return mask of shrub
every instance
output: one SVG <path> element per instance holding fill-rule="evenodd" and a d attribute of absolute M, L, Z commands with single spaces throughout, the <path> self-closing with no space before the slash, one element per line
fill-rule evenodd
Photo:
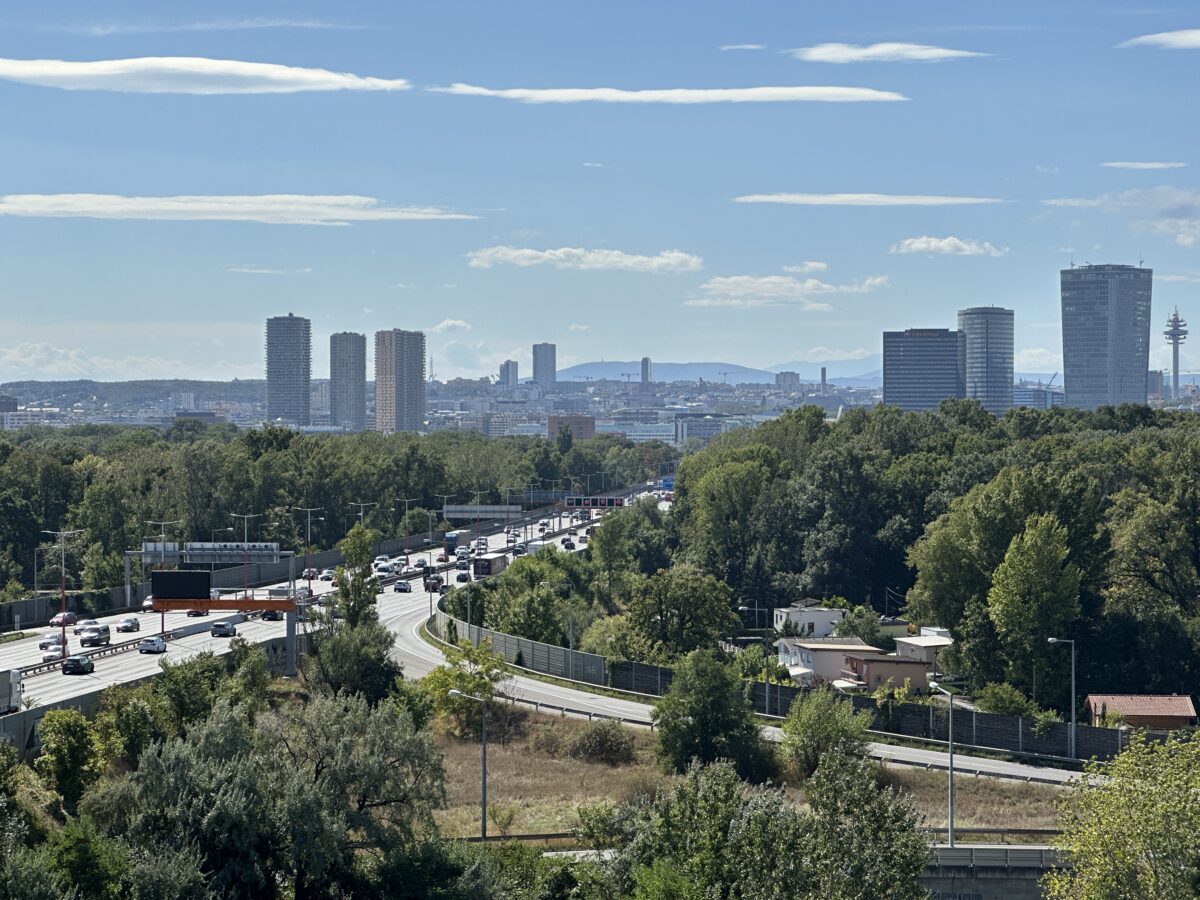
<path fill-rule="evenodd" d="M 574 758 L 588 762 L 605 763 L 613 767 L 634 761 L 633 738 L 619 722 L 602 719 L 591 722 L 571 743 L 569 754 Z"/>
<path fill-rule="evenodd" d="M 1039 709 L 1020 691 L 1008 683 L 1000 682 L 986 685 L 977 692 L 974 698 L 975 706 L 981 711 L 1004 715 L 1021 716 L 1034 716 Z"/>
<path fill-rule="evenodd" d="M 872 716 L 868 711 L 856 712 L 850 701 L 840 699 L 827 689 L 810 691 L 795 701 L 783 726 L 782 755 L 795 766 L 799 776 L 806 779 L 816 771 L 823 757 L 830 753 L 838 753 L 850 756 L 861 756 L 865 750 L 867 730 L 872 726 Z"/>
<path fill-rule="evenodd" d="M 542 723 L 535 726 L 531 741 L 532 749 L 537 753 L 556 758 L 561 757 L 564 753 L 567 744 L 561 729 L 554 723 Z"/>

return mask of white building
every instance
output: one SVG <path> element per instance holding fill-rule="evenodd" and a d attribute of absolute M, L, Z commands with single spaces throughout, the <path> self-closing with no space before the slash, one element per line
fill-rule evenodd
<path fill-rule="evenodd" d="M 809 600 L 796 602 L 787 608 L 775 608 L 773 625 L 776 632 L 782 632 L 789 621 L 800 637 L 826 637 L 831 636 L 836 625 L 845 618 L 847 610 L 843 608 L 832 608 L 819 605 L 816 601 Z"/>
<path fill-rule="evenodd" d="M 841 679 L 846 653 L 884 655 L 884 651 L 866 644 L 854 638 L 829 638 L 825 639 L 781 638 L 775 642 L 778 664 L 787 668 L 792 680 L 800 684 L 809 686 L 832 682 Z"/>

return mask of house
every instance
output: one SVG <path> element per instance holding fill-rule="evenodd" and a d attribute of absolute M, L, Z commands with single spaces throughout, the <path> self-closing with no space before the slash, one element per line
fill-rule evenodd
<path fill-rule="evenodd" d="M 787 607 L 774 609 L 773 625 L 776 632 L 782 632 L 790 622 L 797 635 L 804 637 L 827 637 L 833 634 L 834 627 L 846 617 L 847 610 L 843 608 L 832 608 L 821 605 L 819 601 L 812 599 L 806 599 L 794 603 Z"/>
<path fill-rule="evenodd" d="M 1101 725 L 1105 716 L 1120 716 L 1125 725 L 1136 728 L 1161 729 L 1169 730 L 1189 728 L 1197 724 L 1197 715 L 1191 699 L 1188 695 L 1107 695 L 1093 694 L 1086 697 L 1084 705 L 1085 714 L 1092 725 Z"/>
<path fill-rule="evenodd" d="M 908 681 L 913 691 L 923 692 L 927 689 L 928 665 L 922 661 L 901 657 L 895 653 L 883 655 L 854 652 L 845 653 L 840 677 L 835 681 L 835 687 L 845 690 L 873 691 L 888 684 L 898 688 Z"/>
<path fill-rule="evenodd" d="M 884 654 L 883 650 L 871 646 L 855 638 L 827 638 L 782 638 L 773 643 L 777 650 L 779 664 L 787 668 L 793 681 L 808 686 L 834 681 L 841 676 L 844 658 L 848 651 L 863 654 Z"/>
<path fill-rule="evenodd" d="M 910 623 L 906 620 L 896 617 L 880 616 L 879 620 L 880 634 L 883 636 L 897 638 L 908 635 Z"/>
<path fill-rule="evenodd" d="M 953 640 L 947 636 L 938 636 L 916 635 L 895 638 L 896 655 L 902 658 L 915 660 L 928 664 L 932 667 L 936 662 L 938 654 L 953 644 Z"/>

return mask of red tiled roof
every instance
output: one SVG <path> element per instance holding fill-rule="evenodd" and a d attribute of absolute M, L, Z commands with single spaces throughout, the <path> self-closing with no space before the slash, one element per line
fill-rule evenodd
<path fill-rule="evenodd" d="M 1109 713 L 1127 716 L 1163 716 L 1195 718 L 1196 712 L 1190 697 L 1186 695 L 1098 695 L 1087 695 L 1086 702 L 1096 713 L 1105 708 Z"/>

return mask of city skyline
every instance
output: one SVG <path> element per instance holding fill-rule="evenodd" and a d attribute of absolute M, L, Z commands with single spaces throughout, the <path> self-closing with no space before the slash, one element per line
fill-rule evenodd
<path fill-rule="evenodd" d="M 8 11 L 0 30 L 15 48 L 0 59 L 0 94 L 13 123 L 0 158 L 10 176 L 0 197 L 1 378 L 256 377 L 261 321 L 278 308 L 306 308 L 312 319 L 313 371 L 326 371 L 329 335 L 347 330 L 370 334 L 397 321 L 426 332 L 438 375 L 481 377 L 511 358 L 529 372 L 531 338 L 557 344 L 560 368 L 598 358 L 709 359 L 751 365 L 862 359 L 880 353 L 880 332 L 947 318 L 965 305 L 1014 309 L 1017 371 L 1062 370 L 1055 273 L 1071 263 L 1139 261 L 1156 269 L 1157 317 L 1177 305 L 1185 319 L 1200 289 L 1200 190 L 1194 153 L 1200 126 L 1188 113 L 1199 55 L 1189 11 L 1075 2 L 969 10 L 945 3 L 804 11 L 779 1 L 735 11 L 711 2 L 691 5 L 686 29 L 667 11 L 616 4 L 612 18 L 580 28 L 579 14 L 536 2 L 517 12 L 468 3 L 474 27 L 464 35 L 448 9 L 296 6 L 293 17 L 268 17 L 242 5 L 186 16 L 124 1 L 98 10 L 80 2 Z M 1069 71 L 1070 105 L 1038 85 Z M 1150 127 L 1113 130 L 1108 123 L 1135 110 Z M 1155 336 L 1149 365 L 1168 368 L 1171 348 Z M 1200 349 L 1182 346 L 1183 371 L 1200 369 Z M 632 39 L 620 13 L 637 11 L 639 31 Z"/>

